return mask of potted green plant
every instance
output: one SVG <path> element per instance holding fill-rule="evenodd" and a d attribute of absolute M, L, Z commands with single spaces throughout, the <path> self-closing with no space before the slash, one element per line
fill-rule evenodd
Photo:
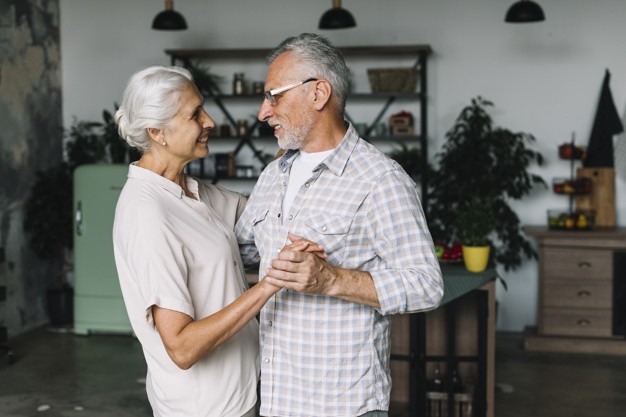
<path fill-rule="evenodd" d="M 220 86 L 224 81 L 224 77 L 220 75 L 215 74 L 210 71 L 210 67 L 198 63 L 194 64 L 189 64 L 187 67 L 193 78 L 195 83 L 199 88 L 199 89 L 209 93 L 212 96 L 218 96 L 222 94 Z"/>
<path fill-rule="evenodd" d="M 86 121 L 75 121 L 66 135 L 65 147 L 66 161 L 36 173 L 35 179 L 25 203 L 23 225 L 33 252 L 43 260 L 51 262 L 55 270 L 54 281 L 47 293 L 48 311 L 51 324 L 55 326 L 66 326 L 73 322 L 73 289 L 67 280 L 68 274 L 72 269 L 71 252 L 73 248 L 73 219 L 72 215 L 73 171 L 80 165 L 92 163 L 109 162 L 114 159 L 112 155 L 116 150 L 108 142 L 111 131 L 104 112 L 105 123 Z M 125 146 L 118 136 L 118 141 Z"/>
<path fill-rule="evenodd" d="M 105 109 L 102 114 L 103 123 L 96 123 L 96 128 L 99 130 L 98 135 L 102 143 L 104 144 L 105 152 L 108 157 L 108 162 L 116 164 L 135 161 L 139 159 L 141 155 L 137 149 L 127 145 L 127 143 L 120 138 L 117 125 L 114 119 L 113 113 Z M 118 110 L 119 106 L 114 102 L 114 112 Z"/>
<path fill-rule="evenodd" d="M 47 293 L 48 312 L 51 324 L 58 326 L 63 326 L 71 323 L 73 314 L 73 290 L 67 281 L 67 274 L 71 269 L 71 263 L 68 258 L 68 253 L 72 248 L 72 182 L 70 166 L 64 162 L 59 165 L 36 173 L 36 177 L 24 206 L 24 229 L 29 235 L 31 248 L 36 255 L 44 260 L 52 262 L 54 270 L 54 283 Z"/>
<path fill-rule="evenodd" d="M 487 226 L 481 222 L 459 222 L 456 217 L 468 210 L 460 210 L 470 202 L 472 207 L 489 207 L 492 214 L 492 257 L 495 263 L 503 266 L 506 270 L 513 269 L 521 264 L 523 257 L 538 257 L 531 243 L 521 231 L 519 218 L 510 205 L 511 200 L 518 200 L 529 194 L 534 187 L 547 185 L 541 177 L 530 172 L 529 167 L 543 164 L 543 156 L 528 147 L 536 139 L 529 133 L 512 131 L 495 125 L 487 109 L 494 105 L 481 97 L 476 97 L 460 113 L 451 129 L 446 134 L 446 142 L 439 153 L 435 155 L 437 166 L 430 175 L 428 183 L 429 189 L 429 201 L 427 213 L 429 227 L 435 241 L 447 241 L 474 233 L 471 228 Z"/>
<path fill-rule="evenodd" d="M 456 238 L 462 245 L 463 260 L 467 269 L 472 272 L 480 272 L 484 270 L 488 264 L 491 246 L 491 242 L 488 236 L 494 231 L 495 221 L 491 202 L 483 202 L 478 199 L 475 201 L 470 201 L 463 204 L 458 208 L 455 220 L 456 234 Z"/>

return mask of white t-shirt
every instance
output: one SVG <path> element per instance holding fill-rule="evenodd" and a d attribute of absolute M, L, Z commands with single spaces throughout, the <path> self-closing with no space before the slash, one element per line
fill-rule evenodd
<path fill-rule="evenodd" d="M 182 370 L 175 365 L 168 355 L 153 322 L 151 311 L 153 305 L 187 314 L 196 320 L 206 317 L 220 310 L 240 296 L 248 288 L 236 240 L 233 231 L 235 222 L 243 208 L 245 200 L 237 194 L 210 184 L 187 179 L 188 188 L 198 197 L 198 201 L 185 196 L 181 187 L 157 174 L 131 164 L 127 181 L 118 200 L 113 230 L 115 259 L 124 300 L 133 329 L 142 345 L 148 369 L 146 380 L 147 394 L 155 416 L 160 417 L 239 417 L 255 405 L 258 376 L 258 324 L 254 319 L 231 339 L 207 355 L 187 370 Z"/>
<path fill-rule="evenodd" d="M 288 213 L 302 185 L 310 178 L 313 171 L 334 149 L 330 149 L 332 150 L 310 153 L 301 150 L 295 158 L 292 164 L 289 177 L 289 182 L 283 199 L 282 208 L 283 213 Z"/>

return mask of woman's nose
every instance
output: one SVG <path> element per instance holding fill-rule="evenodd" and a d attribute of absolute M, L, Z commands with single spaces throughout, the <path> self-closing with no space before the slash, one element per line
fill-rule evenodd
<path fill-rule="evenodd" d="M 213 119 L 211 118 L 209 114 L 205 112 L 205 114 L 206 116 L 203 124 L 205 128 L 209 128 L 212 129 L 215 127 L 215 123 Z"/>

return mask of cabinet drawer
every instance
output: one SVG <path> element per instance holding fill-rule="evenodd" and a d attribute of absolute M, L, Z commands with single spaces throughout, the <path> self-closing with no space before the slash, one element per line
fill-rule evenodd
<path fill-rule="evenodd" d="M 550 248 L 544 248 L 541 255 L 542 257 L 543 273 L 544 279 L 601 279 L 612 280 L 613 252 L 606 250 L 574 249 Z"/>
<path fill-rule="evenodd" d="M 566 309 L 550 308 L 544 308 L 542 311 L 542 321 L 540 329 L 541 334 L 554 335 L 571 336 L 594 337 L 608 337 L 612 336 L 611 310 Z"/>
<path fill-rule="evenodd" d="M 547 307 L 566 307 L 611 309 L 612 305 L 612 285 L 611 281 L 590 282 L 570 282 L 549 280 L 544 283 L 543 292 L 543 305 Z"/>

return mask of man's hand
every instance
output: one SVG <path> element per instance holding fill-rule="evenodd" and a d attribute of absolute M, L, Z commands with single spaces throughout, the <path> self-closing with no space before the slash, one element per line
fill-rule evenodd
<path fill-rule="evenodd" d="M 327 256 L 320 245 L 289 233 L 290 243 L 283 248 L 276 259 L 271 262 L 271 267 L 267 269 L 265 279 L 269 284 L 307 294 L 321 294 L 337 297 L 345 300 L 377 308 L 381 307 L 372 277 L 368 272 L 337 267 L 331 265 L 325 260 Z"/>
<path fill-rule="evenodd" d="M 266 272 L 266 280 L 273 285 L 295 290 L 299 292 L 311 294 L 329 294 L 336 276 L 335 269 L 324 260 L 327 256 L 320 245 L 289 233 L 289 239 L 292 243 L 285 246 L 280 252 L 278 257 L 272 261 L 271 266 Z"/>

